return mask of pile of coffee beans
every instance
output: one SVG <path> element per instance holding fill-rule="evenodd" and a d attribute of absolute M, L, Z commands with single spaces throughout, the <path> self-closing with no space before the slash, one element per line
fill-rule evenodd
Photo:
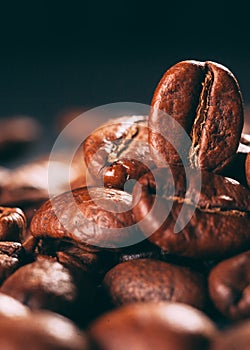
<path fill-rule="evenodd" d="M 107 122 L 91 133 L 78 150 L 72 165 L 75 174 L 70 180 L 71 191 L 63 192 L 68 187 L 58 179 L 61 194 L 49 198 L 47 185 L 48 157 L 13 170 L 0 168 L 0 348 L 8 350 L 36 349 L 89 350 L 153 350 L 212 350 L 249 349 L 250 337 L 250 135 L 242 133 L 244 121 L 244 111 L 241 93 L 237 80 L 227 68 L 215 62 L 190 61 L 178 62 L 165 72 L 154 93 L 149 115 L 132 115 L 120 116 Z M 61 155 L 58 160 L 63 167 Z"/>

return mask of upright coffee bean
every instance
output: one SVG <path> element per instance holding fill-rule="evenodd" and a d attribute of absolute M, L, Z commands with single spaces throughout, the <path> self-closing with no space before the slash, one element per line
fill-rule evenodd
<path fill-rule="evenodd" d="M 202 62 L 189 60 L 177 63 L 164 74 L 155 91 L 152 101 L 153 109 L 149 118 L 149 142 L 152 155 L 158 166 L 166 166 L 166 164 L 181 164 L 180 149 L 183 158 L 187 158 L 191 166 L 213 171 L 218 171 L 222 169 L 232 160 L 238 147 L 243 124 L 243 112 L 241 92 L 238 84 L 234 76 L 226 67 L 210 61 Z M 184 144 L 180 129 L 161 113 L 164 112 L 176 121 L 184 129 L 191 139 L 191 145 Z M 174 140 L 176 146 L 172 145 L 169 139 Z"/>

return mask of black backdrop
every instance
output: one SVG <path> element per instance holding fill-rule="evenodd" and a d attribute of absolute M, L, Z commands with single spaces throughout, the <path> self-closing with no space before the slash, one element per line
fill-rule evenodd
<path fill-rule="evenodd" d="M 50 121 L 53 116 L 72 106 L 95 106 L 106 103 L 122 101 L 149 103 L 154 89 L 163 72 L 177 61 L 185 59 L 212 60 L 217 61 L 229 67 L 236 75 L 241 86 L 245 103 L 250 102 L 250 47 L 248 11 L 239 0 L 231 4 L 225 1 L 202 1 L 172 2 L 155 0 L 150 2 L 126 0 L 116 1 L 44 1 L 9 1 L 0 8 L 0 117 L 15 114 L 28 114 L 45 121 Z"/>

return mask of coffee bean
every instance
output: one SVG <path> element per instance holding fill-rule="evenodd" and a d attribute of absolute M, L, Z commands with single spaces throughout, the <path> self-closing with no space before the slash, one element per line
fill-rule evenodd
<path fill-rule="evenodd" d="M 64 317 L 58 315 L 50 312 L 33 312 L 26 316 L 14 318 L 1 318 L 0 323 L 0 348 L 4 350 L 6 349 L 17 350 L 35 349 L 40 350 L 90 350 L 90 346 L 84 333 L 69 320 Z"/>
<path fill-rule="evenodd" d="M 133 210 L 135 217 L 144 233 L 151 242 L 159 246 L 162 250 L 170 253 L 189 257 L 204 258 L 219 258 L 250 248 L 250 234 L 247 228 L 250 224 L 250 191 L 234 181 L 221 176 L 202 171 L 201 190 L 199 186 L 199 174 L 195 170 L 178 167 L 173 167 L 171 172 L 170 168 L 158 169 L 154 172 L 154 176 L 150 173 L 144 175 L 140 178 L 133 191 L 133 198 L 134 204 Z M 185 169 L 188 176 L 189 182 L 186 189 Z M 176 234 L 176 223 L 183 228 Z M 175 183 L 170 182 L 173 177 Z M 182 209 L 182 215 L 179 214 Z"/>
<path fill-rule="evenodd" d="M 250 236 L 248 229 L 250 222 L 250 160 L 250 135 L 241 134 L 243 122 L 242 96 L 237 81 L 228 69 L 214 62 L 183 61 L 170 68 L 164 75 L 155 91 L 149 117 L 136 115 L 121 117 L 111 120 L 94 131 L 77 150 L 69 167 L 67 154 L 47 156 L 14 169 L 0 168 L 0 204 L 9 208 L 0 207 L 0 348 L 17 350 L 25 348 L 74 350 L 171 349 L 183 350 L 208 349 L 212 339 L 216 350 L 244 345 L 236 337 L 229 340 L 226 332 L 217 333 L 214 325 L 199 311 L 191 308 L 188 304 L 204 310 L 215 319 L 220 328 L 232 322 L 250 316 L 248 297 Z M 21 134 L 30 136 L 30 131 L 12 134 L 15 124 L 12 131 L 6 130 L 6 143 L 0 127 L 0 157 L 6 155 L 5 145 L 20 145 L 31 141 L 18 139 Z M 69 318 L 82 328 L 92 324 L 88 330 L 91 344 L 86 340 L 85 335 L 68 320 L 59 315 L 35 311 L 44 309 L 55 311 Z M 82 132 L 80 127 L 65 133 L 66 138 L 75 141 L 75 137 L 82 142 Z M 52 161 L 57 164 L 52 175 L 48 173 Z M 97 119 L 86 126 L 90 130 L 96 128 Z M 239 334 L 246 340 L 249 334 L 243 329 Z M 207 298 L 207 275 L 211 299 Z M 87 170 L 91 173 L 86 188 L 87 176 Z M 47 174 L 51 184 L 48 192 Z M 62 175 L 70 171 L 69 179 Z"/>
<path fill-rule="evenodd" d="M 0 168 L 0 203 L 11 206 L 19 204 L 18 205 L 27 210 L 31 207 L 31 209 L 35 209 L 48 199 L 50 195 L 61 193 L 71 188 L 81 187 L 86 185 L 86 168 L 81 148 L 72 157 L 72 162 L 68 164 L 67 159 L 67 155 L 63 154 L 55 154 L 50 158 L 48 154 L 34 161 L 29 162 L 14 169 L 10 169 Z M 51 177 L 50 182 L 50 188 L 48 188 L 48 182 L 49 168 L 53 169 L 53 177 L 56 173 L 56 182 Z M 70 173 L 69 177 L 61 175 L 69 174 Z"/>
<path fill-rule="evenodd" d="M 0 207 L 0 240 L 11 241 L 21 241 L 24 236 L 25 236 L 26 226 L 26 218 L 22 210 L 18 208 L 17 208 Z"/>
<path fill-rule="evenodd" d="M 243 125 L 243 114 L 242 99 L 239 86 L 233 74 L 225 67 L 215 62 L 183 61 L 171 67 L 163 76 L 156 89 L 151 103 L 153 110 L 149 118 L 149 141 L 151 153 L 158 166 L 166 166 L 167 163 L 181 165 L 180 155 L 177 151 L 180 147 L 184 157 L 191 166 L 212 171 L 218 171 L 224 168 L 233 158 L 238 147 Z M 190 148 L 184 141 L 180 129 L 163 114 L 165 113 L 179 124 L 191 138 Z"/>
<path fill-rule="evenodd" d="M 218 309 L 226 316 L 234 320 L 250 317 L 250 251 L 248 251 L 223 261 L 213 268 L 209 277 L 209 290 L 211 298 Z"/>
<path fill-rule="evenodd" d="M 135 180 L 155 166 L 150 156 L 148 144 L 148 130 L 147 126 L 148 118 L 145 116 L 125 116 L 110 121 L 99 128 L 90 135 L 84 142 L 84 154 L 86 163 L 91 174 L 95 179 L 97 184 L 104 184 L 104 186 L 123 189 L 127 180 L 135 179 Z"/>
<path fill-rule="evenodd" d="M 88 273 L 92 275 L 92 277 L 96 275 L 105 273 L 112 265 L 109 265 L 112 259 L 108 259 L 110 255 L 105 251 L 97 252 L 93 252 L 84 245 L 75 242 L 71 240 L 63 239 L 56 239 L 50 238 L 36 239 L 32 236 L 36 241 L 35 245 L 32 246 L 32 241 L 31 244 L 31 248 L 35 256 L 44 255 L 54 257 L 61 263 L 65 266 L 69 266 L 73 265 Z M 29 247 L 26 248 L 29 244 L 28 240 L 23 244 L 27 250 Z"/>
<path fill-rule="evenodd" d="M 26 316 L 29 314 L 29 309 L 17 300 L 5 294 L 1 293 L 0 294 L 0 314 L 1 318 L 5 317 L 14 318 Z"/>
<path fill-rule="evenodd" d="M 156 302 L 163 301 L 169 301 L 186 303 L 201 309 L 204 309 L 206 302 L 206 292 L 205 281 L 202 275 L 194 272 L 187 267 L 179 266 L 156 260 L 150 259 L 139 259 L 119 264 L 112 268 L 105 276 L 103 283 L 106 290 L 112 301 L 115 306 L 131 303 L 152 301 Z"/>
<path fill-rule="evenodd" d="M 91 187 L 93 188 L 81 188 L 62 194 L 47 202 L 35 213 L 31 223 L 31 232 L 36 237 L 49 237 L 59 239 L 68 238 L 76 242 L 83 244 L 91 250 L 94 251 L 104 248 L 118 248 L 136 243 L 144 238 L 141 232 L 134 226 L 135 222 L 131 209 L 132 203 L 132 196 L 126 192 L 114 189 Z"/>
<path fill-rule="evenodd" d="M 115 264 L 116 260 L 116 255 L 105 251 L 95 252 L 89 252 L 85 250 L 82 246 L 78 246 L 74 244 L 68 244 L 68 246 L 63 247 L 59 247 L 56 253 L 59 262 L 60 262 L 65 266 L 69 266 L 74 264 L 84 271 L 91 275 L 91 278 L 98 282 L 102 282 L 101 281 L 105 273 Z"/>
<path fill-rule="evenodd" d="M 250 339 L 250 320 L 246 320 L 248 321 L 242 322 L 240 323 L 230 327 L 224 331 L 220 333 L 215 337 L 210 350 L 247 350 L 249 349 Z"/>
<path fill-rule="evenodd" d="M 188 267 L 194 271 L 206 275 L 216 263 L 216 261 L 212 260 L 201 259 L 197 258 L 197 259 L 193 258 L 180 256 L 163 251 L 159 247 L 145 239 L 145 240 L 139 243 L 132 246 L 126 247 L 121 250 L 115 254 L 116 264 L 119 263 L 130 261 L 138 259 L 154 259 L 166 262 L 172 264 L 180 266 L 184 266 Z"/>
<path fill-rule="evenodd" d="M 0 242 L 0 254 L 5 254 L 12 257 L 18 258 L 22 258 L 22 257 L 24 253 L 23 246 L 18 242 L 11 242 L 3 241 L 5 242 Z"/>
<path fill-rule="evenodd" d="M 23 261 L 24 255 L 24 251 L 21 244 L 17 242 L 0 242 L 0 285 L 5 280 L 17 269 L 18 269 Z"/>
<path fill-rule="evenodd" d="M 64 266 L 54 259 L 47 257 L 41 256 L 34 262 L 26 265 L 20 268 L 9 277 L 3 284 L 0 291 L 15 298 L 32 309 L 45 309 L 57 312 L 69 317 L 80 322 L 87 318 L 90 311 L 95 293 L 93 283 L 88 275 L 81 270 L 74 267 L 69 268 Z"/>
<path fill-rule="evenodd" d="M 216 333 L 215 325 L 201 312 L 187 305 L 175 303 L 161 302 L 163 303 L 141 303 L 124 306 L 119 308 L 100 317 L 91 324 L 89 332 L 91 338 L 98 350 L 118 350 L 137 349 L 150 350 L 154 349 L 163 350 L 192 350 L 190 349 L 203 350 L 208 349 L 209 343 Z"/>

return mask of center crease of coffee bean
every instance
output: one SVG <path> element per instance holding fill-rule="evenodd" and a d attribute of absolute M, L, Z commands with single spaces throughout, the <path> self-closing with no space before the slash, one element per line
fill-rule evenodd
<path fill-rule="evenodd" d="M 197 209 L 203 212 L 210 213 L 217 213 L 223 215 L 242 217 L 248 217 L 250 216 L 249 212 L 237 209 L 229 209 L 217 206 L 211 208 L 199 206 L 200 205 L 196 205 L 196 209 Z M 183 198 L 176 196 L 161 196 L 161 198 L 163 198 L 166 200 L 172 201 L 180 204 L 184 204 L 192 206 L 194 206 L 194 205 L 193 201 L 187 198 Z"/>
<path fill-rule="evenodd" d="M 124 134 L 119 138 L 118 142 L 114 143 L 113 143 L 111 152 L 110 153 L 108 156 L 107 163 L 111 164 L 119 160 L 120 156 L 124 150 L 126 150 L 131 142 L 132 142 L 134 138 L 138 133 L 139 129 L 138 125 L 132 125 L 132 126 L 128 128 Z"/>
<path fill-rule="evenodd" d="M 203 128 L 206 122 L 208 111 L 210 105 L 209 101 L 211 88 L 213 83 L 213 77 L 212 70 L 211 72 L 207 66 L 206 68 L 207 72 L 206 73 L 204 81 L 202 84 L 203 85 L 200 97 L 198 106 L 196 110 L 196 115 L 193 126 L 191 131 L 191 135 L 192 143 L 189 154 L 190 164 L 192 168 L 199 168 L 199 159 L 198 155 L 200 147 L 200 141 Z"/>

